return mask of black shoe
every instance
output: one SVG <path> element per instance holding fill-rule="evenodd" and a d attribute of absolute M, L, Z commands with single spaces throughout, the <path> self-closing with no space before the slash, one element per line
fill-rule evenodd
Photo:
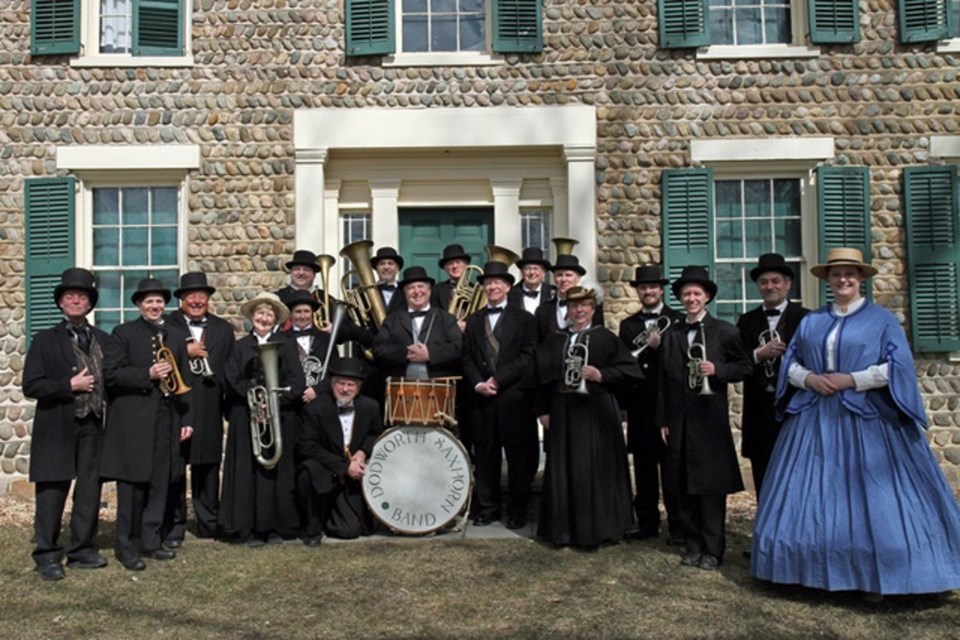
<path fill-rule="evenodd" d="M 284 539 L 279 533 L 275 532 L 270 532 L 265 539 L 268 544 L 275 544 L 279 545 L 284 543 Z"/>
<path fill-rule="evenodd" d="M 473 526 L 487 526 L 491 524 L 499 518 L 493 514 L 480 514 L 475 517 L 473 521 Z"/>
<path fill-rule="evenodd" d="M 323 539 L 323 535 L 311 535 L 309 536 L 303 536 L 302 539 L 303 544 L 308 547 L 317 547 L 321 545 Z"/>
<path fill-rule="evenodd" d="M 183 539 L 172 539 L 164 542 L 163 547 L 167 549 L 178 549 L 182 547 L 183 543 Z"/>
<path fill-rule="evenodd" d="M 526 519 L 519 517 L 510 517 L 507 521 L 506 525 L 508 529 L 513 530 L 523 529 L 526 525 Z"/>
<path fill-rule="evenodd" d="M 681 557 L 680 564 L 683 566 L 701 566 L 700 564 L 703 556 L 698 553 L 686 553 Z"/>
<path fill-rule="evenodd" d="M 125 560 L 119 558 L 120 562 L 125 569 L 132 571 L 141 571 L 146 568 L 146 564 L 142 557 L 136 556 Z"/>
<path fill-rule="evenodd" d="M 41 566 L 37 566 L 38 575 L 44 580 L 49 581 L 55 581 L 65 578 L 65 573 L 60 562 L 53 562 Z"/>
<path fill-rule="evenodd" d="M 67 562 L 67 567 L 73 569 L 96 569 L 105 567 L 108 563 L 107 559 L 97 552 L 92 551 L 73 558 L 69 558 Z"/>
<path fill-rule="evenodd" d="M 176 555 L 176 552 L 172 550 L 162 548 L 149 552 L 145 553 L 146 556 L 153 559 L 162 561 L 175 559 Z"/>
<path fill-rule="evenodd" d="M 700 558 L 700 560 L 697 566 L 701 569 L 710 571 L 714 571 L 718 569 L 720 561 L 717 557 L 709 554 L 703 554 Z"/>
<path fill-rule="evenodd" d="M 251 548 L 257 548 L 262 547 L 266 545 L 266 537 L 262 537 L 256 534 L 251 534 L 247 540 L 246 545 Z"/>
<path fill-rule="evenodd" d="M 639 529 L 637 530 L 630 531 L 624 534 L 624 539 L 629 540 L 642 540 L 657 537 L 659 532 L 655 529 Z"/>
<path fill-rule="evenodd" d="M 667 546 L 683 546 L 687 543 L 683 537 L 674 535 L 670 535 L 667 540 Z"/>

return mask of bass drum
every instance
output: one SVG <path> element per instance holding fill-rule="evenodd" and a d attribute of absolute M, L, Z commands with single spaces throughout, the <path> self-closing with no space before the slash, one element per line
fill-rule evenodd
<path fill-rule="evenodd" d="M 472 486 L 472 475 L 469 458 L 463 445 L 447 430 L 439 427 L 399 426 L 385 431 L 377 440 L 367 463 L 362 485 L 364 498 L 370 510 L 377 519 L 393 531 L 408 534 L 427 534 L 443 528 L 468 508 Z"/>

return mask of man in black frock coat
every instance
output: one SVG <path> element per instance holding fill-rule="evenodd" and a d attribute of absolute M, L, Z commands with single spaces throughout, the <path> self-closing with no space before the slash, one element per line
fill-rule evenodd
<path fill-rule="evenodd" d="M 102 442 L 102 425 L 105 407 L 105 387 L 102 367 L 103 353 L 110 336 L 87 323 L 86 317 L 96 304 L 98 297 L 93 272 L 79 268 L 70 268 L 63 272 L 60 283 L 54 288 L 54 300 L 65 315 L 64 321 L 37 333 L 33 338 L 23 369 L 23 395 L 37 400 L 31 443 L 30 480 L 35 483 L 35 547 L 32 555 L 40 577 L 46 580 L 57 580 L 65 577 L 61 562 L 65 551 L 58 541 L 63 513 L 71 483 L 75 479 L 70 524 L 70 545 L 66 552 L 69 568 L 101 568 L 108 562 L 97 550 L 96 539 L 101 490 L 100 465 Z"/>
<path fill-rule="evenodd" d="M 449 307 L 460 278 L 471 262 L 472 258 L 460 244 L 450 244 L 443 249 L 442 256 L 438 261 L 438 266 L 446 272 L 448 279 L 432 286 L 431 293 L 431 305 L 449 312 Z M 465 319 L 457 319 L 462 331 L 465 327 Z"/>
<path fill-rule="evenodd" d="M 538 247 L 529 247 L 522 250 L 521 259 L 515 263 L 520 272 L 523 280 L 512 287 L 508 295 L 508 305 L 522 309 L 534 315 L 539 305 L 552 301 L 556 296 L 556 286 L 545 282 L 546 273 L 551 267 L 549 261 L 545 259 L 543 250 Z"/>
<path fill-rule="evenodd" d="M 186 344 L 187 335 L 171 324 L 163 321 L 164 305 L 171 299 L 170 291 L 157 279 L 147 278 L 140 281 L 131 299 L 140 309 L 141 317 L 117 326 L 104 356 L 104 369 L 109 398 L 101 471 L 103 480 L 117 480 L 116 556 L 123 566 L 132 571 L 145 569 L 144 556 L 159 560 L 170 560 L 176 553 L 161 546 L 172 523 L 172 511 L 167 510 L 167 495 L 179 475 L 179 443 L 192 436 L 191 392 L 171 393 L 162 389 L 162 381 L 173 381 L 175 367 L 182 374 L 188 367 Z M 155 353 L 163 345 L 172 352 L 173 362 L 155 361 Z M 181 390 L 172 384 L 174 392 Z"/>
<path fill-rule="evenodd" d="M 581 280 L 586 274 L 586 269 L 581 266 L 577 257 L 570 254 L 558 255 L 555 264 L 550 268 L 556 285 L 556 298 L 540 305 L 535 312 L 538 331 L 538 342 L 542 343 L 550 336 L 570 326 L 566 306 L 566 293 L 572 287 L 581 285 Z M 591 326 L 604 326 L 604 317 L 602 301 L 598 301 Z"/>
<path fill-rule="evenodd" d="M 404 260 L 393 247 L 381 247 L 371 259 L 371 265 L 378 275 L 378 289 L 386 311 L 388 315 L 405 307 L 405 298 L 398 284 L 398 275 L 404 264 Z"/>
<path fill-rule="evenodd" d="M 372 516 L 365 504 L 361 484 L 374 443 L 383 426 L 379 407 L 375 400 L 358 394 L 365 375 L 363 362 L 354 358 L 344 358 L 330 362 L 330 387 L 304 408 L 302 425 L 297 438 L 297 483 L 303 515 L 303 543 L 308 546 L 319 546 L 325 531 L 335 537 L 348 539 L 370 534 L 373 529 Z"/>
<path fill-rule="evenodd" d="M 725 521 L 726 495 L 744 490 L 730 426 L 727 385 L 742 380 L 750 374 L 752 366 L 735 326 L 710 316 L 705 306 L 716 297 L 717 287 L 703 266 L 687 266 L 672 286 L 673 293 L 683 304 L 686 311 L 685 321 L 674 325 L 661 336 L 660 400 L 657 417 L 669 449 L 668 461 L 669 479 L 675 487 L 686 549 L 681 561 L 683 566 L 696 566 L 706 570 L 715 570 L 722 561 L 725 548 Z M 689 377 L 693 369 L 701 379 Z M 691 355 L 690 348 L 694 343 L 698 345 Z M 702 345 L 706 356 L 697 353 Z"/>
<path fill-rule="evenodd" d="M 533 410 L 532 395 L 521 389 L 521 382 L 536 346 L 536 327 L 534 317 L 521 309 L 507 305 L 507 294 L 514 279 L 503 263 L 488 261 L 478 281 L 484 288 L 488 302 L 487 307 L 468 317 L 463 341 L 463 365 L 466 387 L 471 391 L 465 413 L 469 422 L 477 481 L 474 525 L 481 526 L 489 524 L 500 517 L 500 502 L 501 450 L 505 450 L 508 467 L 509 496 L 507 506 L 507 528 L 518 529 L 525 526 L 531 486 L 539 461 L 539 448 L 536 417 Z"/>
<path fill-rule="evenodd" d="M 753 372 L 744 380 L 741 431 L 741 449 L 743 457 L 750 459 L 755 492 L 759 501 L 763 479 L 782 424 L 776 417 L 774 403 L 779 373 L 780 359 L 804 316 L 810 311 L 788 299 L 793 280 L 793 271 L 780 254 L 770 253 L 759 256 L 757 265 L 749 274 L 757 286 L 764 301 L 761 305 L 740 316 L 737 324 L 745 348 L 752 354 Z M 771 331 L 775 331 L 779 339 L 772 339 Z M 765 344 L 759 344 L 762 334 Z"/>
<path fill-rule="evenodd" d="M 683 314 L 667 305 L 663 300 L 664 286 L 668 284 L 659 265 L 646 265 L 636 268 L 635 277 L 630 283 L 637 291 L 642 309 L 621 322 L 618 335 L 632 353 L 640 349 L 636 339 L 643 334 L 646 346 L 636 357 L 644 377 L 624 392 L 621 406 L 627 409 L 628 423 L 628 451 L 632 454 L 635 484 L 634 508 L 637 518 L 637 529 L 626 536 L 635 540 L 658 536 L 660 524 L 659 500 L 662 487 L 668 527 L 668 543 L 675 545 L 683 544 L 683 540 L 674 491 L 667 479 L 666 460 L 667 448 L 662 439 L 655 411 L 659 397 L 660 331 L 656 325 L 673 324 L 683 319 Z"/>
<path fill-rule="evenodd" d="M 167 322 L 188 335 L 187 352 L 189 359 L 189 368 L 181 373 L 192 393 L 194 434 L 180 446 L 181 466 L 190 465 L 190 484 L 198 538 L 213 538 L 217 532 L 217 518 L 220 488 L 220 468 L 223 452 L 224 420 L 226 412 L 226 365 L 235 344 L 233 327 L 229 322 L 209 312 L 210 297 L 217 289 L 209 285 L 205 274 L 201 272 L 188 272 L 181 275 L 179 288 L 173 294 L 180 302 L 180 308 L 167 315 Z M 179 548 L 183 543 L 187 521 L 186 496 L 186 476 L 182 475 L 175 484 L 169 498 L 174 504 L 174 525 L 163 544 L 168 548 Z"/>

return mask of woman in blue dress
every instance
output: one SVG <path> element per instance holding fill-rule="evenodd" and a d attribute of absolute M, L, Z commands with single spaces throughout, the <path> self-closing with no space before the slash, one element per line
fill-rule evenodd
<path fill-rule="evenodd" d="M 751 573 L 759 579 L 831 590 L 860 590 L 876 599 L 885 594 L 936 593 L 960 587 L 960 508 L 922 433 L 927 422 L 915 374 L 915 364 L 903 332 L 892 313 L 860 297 L 861 280 L 877 274 L 856 249 L 831 249 L 826 263 L 811 268 L 812 275 L 827 280 L 835 301 L 806 316 L 784 355 L 776 403 L 786 422 L 775 447 L 756 518 L 751 558 Z"/>

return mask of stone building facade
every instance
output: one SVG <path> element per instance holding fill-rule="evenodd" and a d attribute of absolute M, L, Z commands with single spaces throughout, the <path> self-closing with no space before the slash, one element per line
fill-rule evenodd
<path fill-rule="evenodd" d="M 101 271 L 101 307 L 95 320 L 107 326 L 126 317 L 130 284 L 148 269 L 174 284 L 177 272 L 203 269 L 216 287 L 214 311 L 236 321 L 241 302 L 284 283 L 283 263 L 297 247 L 334 254 L 347 242 L 366 237 L 381 245 L 413 247 L 417 239 L 413 213 L 441 222 L 445 213 L 482 212 L 488 240 L 513 249 L 560 235 L 579 239 L 576 253 L 605 288 L 610 326 L 636 308 L 628 283 L 637 264 L 664 261 L 673 272 L 686 260 L 710 263 L 728 294 L 719 311 L 731 316 L 757 302 L 742 274 L 761 251 L 781 250 L 805 273 L 831 243 L 857 241 L 880 269 L 871 295 L 898 315 L 913 343 L 931 426 L 928 436 L 951 484 L 960 486 L 960 321 L 957 314 L 958 165 L 960 154 L 960 41 L 957 0 L 930 1 L 924 30 L 914 27 L 893 0 L 811 3 L 848 10 L 847 22 L 826 23 L 800 0 L 769 8 L 749 3 L 764 21 L 714 10 L 699 39 L 684 20 L 706 4 L 687 0 L 495 0 L 453 3 L 457 8 L 375 0 L 32 0 L 10 0 L 0 11 L 0 480 L 23 479 L 28 469 L 33 404 L 22 396 L 20 380 L 30 332 L 57 317 L 49 302 L 50 275 L 64 260 Z M 37 26 L 66 7 L 77 9 L 75 49 L 38 44 Z M 694 177 L 710 202 L 698 213 L 664 190 L 665 176 Z M 47 185 L 70 195 L 67 226 L 53 231 L 42 226 Z M 384 9 L 387 54 L 351 31 L 370 9 Z M 533 28 L 505 45 L 498 21 L 515 7 L 535 12 Z M 795 294 L 809 307 L 820 303 L 819 283 L 804 275 Z M 149 39 L 171 14 L 174 43 Z M 925 324 L 931 304 L 950 308 L 947 320 Z M 912 264 L 935 253 L 933 271 L 918 272 Z M 909 226 L 922 210 L 932 222 L 919 229 Z M 705 228 L 683 226 L 702 213 Z M 824 188 L 839 183 L 843 197 Z M 70 247 L 53 258 L 42 252 Z"/>

